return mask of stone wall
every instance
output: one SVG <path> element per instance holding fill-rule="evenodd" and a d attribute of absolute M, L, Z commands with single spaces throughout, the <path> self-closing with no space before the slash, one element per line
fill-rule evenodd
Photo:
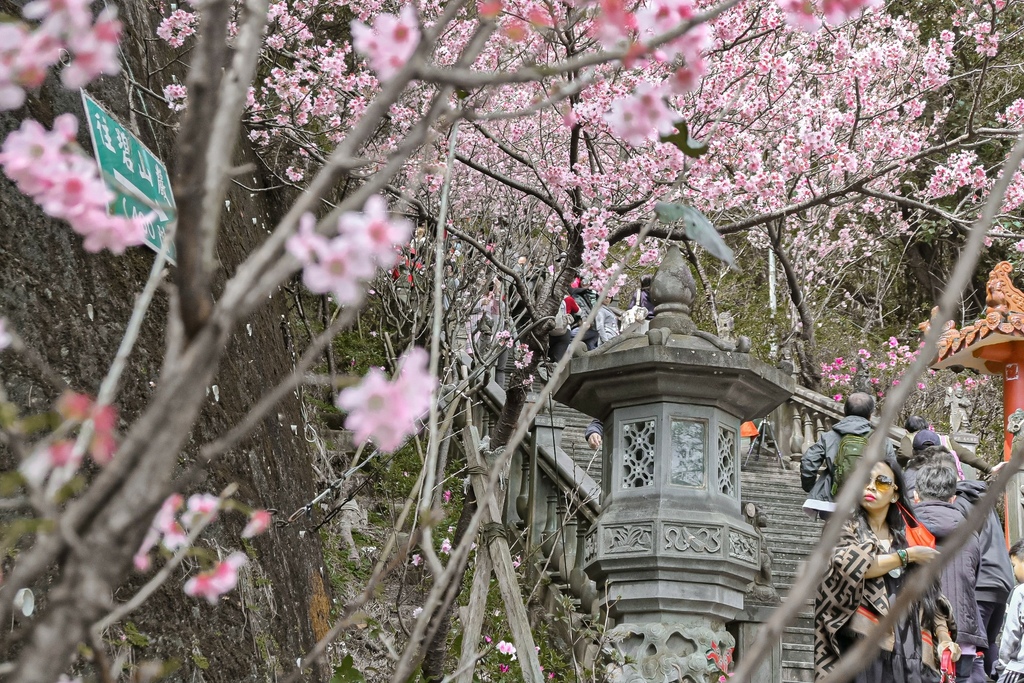
<path fill-rule="evenodd" d="M 115 654 L 131 647 L 131 660 L 177 660 L 179 667 L 170 680 L 268 681 L 294 668 L 296 660 L 314 643 L 314 621 L 320 631 L 331 602 L 323 579 L 323 553 L 317 533 L 298 535 L 298 525 L 272 529 L 246 547 L 252 561 L 238 590 L 227 594 L 216 608 L 182 594 L 186 571 L 197 568 L 188 562 L 145 606 L 107 633 Z M 79 237 L 63 222 L 50 219 L 0 173 L 0 313 L 75 390 L 95 394 L 119 344 L 137 294 L 141 291 L 156 254 L 146 247 L 131 248 L 121 257 L 84 252 Z M 277 509 L 284 518 L 316 493 L 297 400 L 290 395 L 251 437 L 214 464 L 198 490 L 218 492 L 231 481 L 240 485 L 236 498 L 250 505 Z M 290 370 L 291 356 L 281 324 L 288 312 L 284 295 L 276 294 L 234 333 L 204 410 L 179 461 L 185 466 L 200 446 L 236 424 L 263 393 Z M 170 119 L 166 107 L 131 84 L 129 72 L 146 88 L 159 93 L 174 73 L 182 80 L 183 68 L 154 36 L 159 17 L 140 1 L 119 6 L 128 31 L 123 47 L 128 67 L 122 76 L 107 78 L 91 87 L 89 92 L 171 166 L 175 129 L 146 118 Z M 158 292 L 124 376 L 118 400 L 122 430 L 142 411 L 159 380 L 168 307 L 166 292 Z M 232 186 L 218 251 L 223 273 L 230 274 L 275 223 L 281 199 Z M 52 80 L 20 110 L 0 115 L 0 136 L 4 137 L 26 117 L 35 118 L 48 127 L 60 112 L 82 113 L 80 93 L 63 90 Z M 56 397 L 36 373 L 9 352 L 0 357 L 0 375 L 14 403 L 33 412 L 45 411 Z M 206 533 L 199 545 L 225 552 L 243 548 L 238 535 L 244 521 L 238 514 L 225 516 Z M 137 574 L 115 596 L 123 601 L 149 577 Z M 237 179 L 250 187 L 264 186 L 259 172 Z M 89 136 L 83 120 L 78 142 L 91 154 Z M 2 648 L 8 658 L 19 648 L 15 635 Z M 40 610 L 45 609 L 45 585 L 35 586 Z M 11 453 L 0 451 L 3 470 L 12 467 Z"/>

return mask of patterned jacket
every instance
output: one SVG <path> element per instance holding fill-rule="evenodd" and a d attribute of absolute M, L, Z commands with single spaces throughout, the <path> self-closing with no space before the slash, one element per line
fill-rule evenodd
<path fill-rule="evenodd" d="M 863 521 L 858 516 L 846 523 L 839 541 L 833 552 L 829 567 L 819 587 L 815 601 L 815 639 L 814 646 L 815 680 L 823 679 L 836 665 L 844 652 L 852 647 L 857 637 L 862 636 L 889 610 L 889 598 L 885 577 L 866 578 L 865 574 L 873 563 L 876 555 L 885 552 L 879 548 L 878 540 Z M 941 645 L 954 640 L 955 627 L 950 606 L 946 598 L 940 598 L 935 623 L 922 628 L 916 626 L 923 620 L 919 609 L 916 619 L 911 620 L 914 627 L 913 646 L 925 666 L 937 670 Z M 895 643 L 895 633 L 891 630 L 879 645 L 885 650 L 892 651 Z"/>

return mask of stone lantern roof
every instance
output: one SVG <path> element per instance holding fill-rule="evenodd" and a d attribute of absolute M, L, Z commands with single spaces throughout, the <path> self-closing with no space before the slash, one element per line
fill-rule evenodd
<path fill-rule="evenodd" d="M 1024 293 L 1015 287 L 1010 277 L 1013 267 L 1008 261 L 998 263 L 992 270 L 987 286 L 986 311 L 985 317 L 958 330 L 953 321 L 948 321 L 938 343 L 938 354 L 931 367 L 938 369 L 962 367 L 973 369 L 986 374 L 1001 375 L 1005 364 L 1010 358 L 1006 355 L 1013 342 L 1024 342 Z M 919 328 L 926 333 L 930 328 L 930 322 L 920 323 Z"/>
<path fill-rule="evenodd" d="M 615 407 L 655 401 L 671 401 L 715 406 L 743 420 L 763 417 L 793 393 L 796 385 L 789 375 L 762 362 L 749 354 L 750 342 L 748 338 L 725 339 L 698 329 L 689 314 L 696 295 L 696 286 L 688 265 L 677 247 L 671 246 L 652 281 L 651 298 L 655 305 L 655 314 L 646 333 L 624 333 L 592 351 L 572 360 L 570 370 L 555 394 L 556 399 L 592 416 L 602 418 Z"/>

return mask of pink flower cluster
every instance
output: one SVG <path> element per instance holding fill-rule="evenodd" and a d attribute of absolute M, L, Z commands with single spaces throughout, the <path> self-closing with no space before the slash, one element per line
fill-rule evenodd
<path fill-rule="evenodd" d="M 108 464 L 112 459 L 117 447 L 114 431 L 117 424 L 117 410 L 111 406 L 97 406 L 89 396 L 68 391 L 58 401 L 56 408 L 59 415 L 66 421 L 73 423 L 81 423 L 92 419 L 93 433 L 88 445 L 88 451 L 93 461 L 100 466 Z M 32 487 L 40 488 L 47 483 L 47 495 L 51 495 L 71 480 L 82 464 L 84 453 L 76 451 L 74 441 L 63 439 L 39 445 L 19 466 L 19 472 Z"/>
<path fill-rule="evenodd" d="M 162 20 L 156 32 L 158 36 L 165 41 L 172 47 L 177 48 L 182 46 L 187 38 L 196 33 L 197 16 L 193 13 L 178 9 Z"/>
<path fill-rule="evenodd" d="M 929 181 L 926 195 L 932 198 L 938 198 L 955 194 L 961 187 L 970 187 L 974 189 L 982 189 L 987 183 L 984 166 L 979 162 L 977 154 L 972 151 L 951 154 L 946 163 L 938 166 Z"/>
<path fill-rule="evenodd" d="M 344 389 L 338 396 L 336 402 L 337 406 L 348 413 L 344 427 L 353 431 L 355 439 L 360 442 L 372 438 L 379 449 L 390 452 L 398 448 L 406 437 L 416 432 L 418 422 L 429 410 L 431 394 L 436 382 L 429 372 L 429 356 L 425 350 L 417 347 L 410 350 L 401 360 L 394 379 L 390 382 L 378 368 L 372 368 L 357 386 Z"/>
<path fill-rule="evenodd" d="M 837 26 L 849 20 L 858 17 L 866 8 L 882 6 L 880 0 L 821 0 L 820 10 L 829 24 Z M 778 4 L 783 11 L 787 22 L 792 26 L 811 32 L 817 31 L 821 23 L 816 14 L 817 8 L 811 0 L 778 0 Z"/>
<path fill-rule="evenodd" d="M 167 101 L 168 106 L 170 110 L 176 112 L 183 111 L 187 106 L 187 88 L 181 84 L 174 83 L 166 86 L 163 91 L 164 96 Z"/>
<path fill-rule="evenodd" d="M 510 656 L 512 660 L 517 659 L 516 650 L 515 646 L 511 643 L 503 640 L 497 643 L 496 648 L 499 652 L 505 655 Z"/>
<path fill-rule="evenodd" d="M 215 520 L 221 506 L 220 498 L 211 494 L 195 494 L 189 497 L 187 503 L 181 494 L 176 493 L 171 495 L 164 501 L 152 522 L 142 543 L 133 560 L 137 571 L 147 571 L 151 565 L 150 552 L 158 543 L 169 552 L 174 552 L 188 545 L 188 534 L 186 529 L 195 529 L 201 524 L 209 524 Z M 271 516 L 268 510 L 257 509 L 250 514 L 248 522 L 242 533 L 242 538 L 251 538 L 264 532 L 269 527 Z M 178 515 L 184 505 L 184 510 Z"/>
<path fill-rule="evenodd" d="M 514 358 L 514 364 L 516 368 L 521 370 L 526 368 L 531 364 L 533 357 L 533 352 L 525 343 L 517 343 Z"/>
<path fill-rule="evenodd" d="M 650 83 L 640 83 L 633 94 L 613 101 L 605 119 L 612 131 L 630 145 L 637 147 L 656 139 L 660 135 L 671 134 L 675 128 L 675 123 L 680 117 L 678 113 L 670 109 L 665 100 L 666 93 L 660 86 Z"/>
<path fill-rule="evenodd" d="M 407 241 L 412 233 L 412 224 L 408 220 L 389 217 L 385 199 L 377 194 L 367 200 L 363 212 L 344 212 L 338 222 L 338 235 L 331 240 L 315 232 L 316 220 L 310 213 L 300 219 L 298 233 L 287 240 L 287 250 L 304 265 L 303 281 L 310 290 L 319 293 L 332 292 L 340 305 L 352 305 L 360 302 L 363 295 L 363 283 L 373 277 L 377 267 L 388 268 L 397 263 L 398 253 L 396 246 Z"/>
<path fill-rule="evenodd" d="M 176 492 L 167 498 L 154 518 L 140 547 L 133 559 L 135 567 L 140 571 L 147 571 L 151 564 L 150 551 L 158 542 L 167 550 L 173 552 L 188 544 L 188 536 L 184 528 L 177 518 L 177 513 L 184 503 L 184 497 Z"/>
<path fill-rule="evenodd" d="M 91 419 L 93 423 L 93 434 L 89 448 L 90 454 L 95 462 L 102 466 L 108 464 L 112 459 L 117 447 L 114 432 L 117 422 L 117 409 L 111 405 L 97 406 L 89 396 L 72 392 L 66 392 L 57 403 L 57 411 L 65 420 L 81 423 Z"/>
<path fill-rule="evenodd" d="M 88 0 L 34 0 L 24 6 L 21 14 L 30 21 L 42 21 L 35 29 L 22 22 L 0 23 L 0 110 L 13 109 L 21 106 L 25 98 L 25 89 L 34 89 L 42 84 L 50 67 L 60 61 L 65 51 L 71 55 L 71 61 L 60 74 L 65 87 L 73 89 L 81 88 L 102 74 L 112 75 L 120 72 L 117 48 L 122 27 L 114 7 L 106 7 L 94 20 Z"/>
<path fill-rule="evenodd" d="M 271 514 L 269 510 L 257 509 L 252 512 L 248 522 L 240 536 L 245 539 L 252 538 L 265 532 L 269 527 L 271 520 Z"/>
<path fill-rule="evenodd" d="M 95 162 L 71 150 L 79 126 L 74 115 L 64 114 L 55 119 L 53 131 L 48 131 L 35 120 L 23 120 L 20 129 L 11 133 L 0 148 L 0 165 L 22 192 L 31 197 L 51 216 L 67 221 L 73 230 L 85 238 L 84 249 L 95 253 L 105 248 L 120 255 L 128 246 L 142 244 L 146 226 L 152 216 L 132 218 L 108 215 L 107 208 L 114 196 L 101 179 Z"/>
<path fill-rule="evenodd" d="M 410 4 L 404 4 L 398 16 L 382 13 L 375 16 L 371 27 L 355 19 L 351 24 L 354 49 L 367 58 L 371 67 L 381 80 L 389 78 L 397 72 L 411 58 L 420 40 L 420 33 L 415 8 Z"/>
<path fill-rule="evenodd" d="M 200 573 L 187 581 L 184 587 L 184 592 L 189 596 L 206 598 L 210 604 L 216 604 L 219 597 L 235 588 L 238 581 L 238 570 L 248 562 L 245 553 L 235 551 L 224 560 L 217 563 L 212 569 Z"/>

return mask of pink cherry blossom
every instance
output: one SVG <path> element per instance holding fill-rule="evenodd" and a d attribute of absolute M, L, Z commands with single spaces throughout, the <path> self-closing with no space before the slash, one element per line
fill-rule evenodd
<path fill-rule="evenodd" d="M 390 78 L 409 60 L 419 43 L 420 35 L 415 8 L 410 4 L 405 4 L 397 17 L 391 14 L 383 13 L 376 16 L 371 27 L 355 19 L 351 24 L 354 49 L 367 58 L 371 67 L 377 74 L 380 79 Z"/>
<path fill-rule="evenodd" d="M 157 35 L 172 47 L 177 48 L 182 46 L 187 38 L 195 34 L 196 30 L 197 15 L 182 9 L 178 9 L 162 20 L 156 31 Z"/>
<path fill-rule="evenodd" d="M 92 398 L 85 394 L 70 391 L 66 391 L 58 400 L 56 405 L 56 409 L 63 419 L 79 422 L 84 422 L 92 414 L 94 403 Z"/>
<path fill-rule="evenodd" d="M 614 134 L 633 146 L 640 146 L 654 139 L 659 135 L 669 134 L 674 131 L 674 124 L 679 118 L 678 114 L 670 110 L 664 99 L 664 94 L 659 86 L 649 83 L 640 83 L 632 95 L 613 101 L 605 119 Z"/>
<path fill-rule="evenodd" d="M 303 273 L 303 281 L 307 288 L 316 293 L 333 293 L 340 305 L 353 305 L 361 302 L 363 295 L 363 282 L 372 277 L 375 270 L 373 263 L 363 245 L 354 240 L 339 236 L 329 241 L 325 241 L 317 253 L 317 260 L 305 266 Z"/>
<path fill-rule="evenodd" d="M 49 480 L 49 488 L 51 494 L 69 481 L 81 465 L 81 455 L 76 455 L 73 441 L 61 440 L 54 443 L 36 448 L 19 466 L 19 471 L 28 483 L 35 488 L 40 488 Z"/>
<path fill-rule="evenodd" d="M 11 133 L 0 148 L 0 165 L 21 191 L 30 196 L 50 215 L 66 220 L 73 230 L 84 237 L 84 249 L 93 252 L 108 249 L 115 253 L 122 253 L 126 247 L 143 243 L 145 236 L 145 226 L 153 218 L 152 214 L 133 218 L 107 215 L 107 204 L 114 198 L 100 178 L 95 162 L 68 148 L 68 144 L 74 141 L 78 122 L 72 115 L 62 115 L 56 119 L 53 131 L 47 131 L 35 121 L 25 120 L 20 129 Z"/>
<path fill-rule="evenodd" d="M 241 533 L 241 538 L 252 538 L 265 532 L 269 527 L 271 520 L 271 514 L 268 510 L 259 509 L 253 511 L 246 526 Z"/>
<path fill-rule="evenodd" d="M 500 653 L 510 656 L 514 659 L 517 651 L 515 647 L 512 643 L 502 640 L 497 643 L 496 648 Z"/>
<path fill-rule="evenodd" d="M 367 200 L 362 213 L 354 212 L 345 212 L 339 221 L 339 233 L 366 241 L 375 260 L 380 267 L 389 268 L 398 261 L 398 252 L 396 246 L 408 241 L 412 233 L 412 224 L 409 220 L 389 218 L 386 201 L 381 195 L 374 195 Z"/>
<path fill-rule="evenodd" d="M 316 226 L 316 220 L 312 213 L 306 213 L 300 216 L 297 233 L 288 238 L 286 245 L 288 252 L 305 265 L 312 262 L 318 253 L 327 249 L 327 238 L 315 232 Z"/>
<path fill-rule="evenodd" d="M 412 348 L 400 361 L 399 368 L 393 380 L 389 382 L 380 370 L 372 368 L 357 386 L 345 389 L 339 395 L 336 402 L 339 408 L 349 413 L 344 426 L 353 431 L 356 441 L 362 441 L 372 438 L 380 449 L 390 452 L 399 447 L 404 439 L 416 431 L 418 422 L 428 410 L 431 394 L 435 381 L 428 371 L 429 355 L 421 348 Z"/>
<path fill-rule="evenodd" d="M 184 592 L 189 596 L 206 598 L 210 604 L 216 604 L 219 597 L 236 587 L 238 580 L 238 570 L 246 564 L 248 560 L 244 553 L 236 551 L 207 571 L 199 574 L 187 581 L 184 587 Z"/>
<path fill-rule="evenodd" d="M 821 21 L 815 13 L 815 7 L 811 0 L 778 0 L 778 3 L 784 14 L 787 23 L 794 27 L 809 32 L 816 32 L 821 26 Z"/>
<path fill-rule="evenodd" d="M 101 75 L 117 75 L 121 70 L 118 54 L 118 43 L 122 28 L 121 22 L 117 18 L 117 10 L 112 7 L 107 7 L 98 16 L 93 27 L 68 34 L 67 45 L 73 56 L 73 60 L 61 73 L 62 82 L 68 89 L 77 89 L 83 87 Z"/>
<path fill-rule="evenodd" d="M 181 515 L 181 520 L 185 527 L 192 528 L 198 523 L 203 520 L 213 521 L 216 517 L 220 502 L 219 498 L 211 494 L 195 494 L 189 497 L 186 506 L 186 511 Z"/>
<path fill-rule="evenodd" d="M 422 564 L 422 559 L 421 555 L 417 553 L 413 555 L 410 561 L 413 566 L 418 567 Z"/>
<path fill-rule="evenodd" d="M 449 503 L 452 497 L 452 492 L 449 490 L 445 490 L 442 495 L 442 497 L 445 503 Z"/>
<path fill-rule="evenodd" d="M 187 535 L 176 517 L 177 511 L 182 507 L 184 500 L 183 495 L 175 493 L 170 495 L 164 502 L 153 521 L 152 526 L 162 537 L 162 545 L 172 552 L 187 544 Z"/>
<path fill-rule="evenodd" d="M 849 19 L 855 18 L 860 15 L 865 8 L 881 6 L 880 0 L 822 0 L 822 11 L 827 22 L 835 26 L 841 24 Z"/>
<path fill-rule="evenodd" d="M 187 107 L 187 88 L 183 85 L 177 83 L 173 83 L 164 87 L 163 94 L 167 101 L 168 107 L 171 111 L 178 112 L 185 110 Z"/>
<path fill-rule="evenodd" d="M 450 539 L 444 538 L 440 546 L 439 550 L 442 554 L 449 555 L 452 549 L 452 545 Z"/>

